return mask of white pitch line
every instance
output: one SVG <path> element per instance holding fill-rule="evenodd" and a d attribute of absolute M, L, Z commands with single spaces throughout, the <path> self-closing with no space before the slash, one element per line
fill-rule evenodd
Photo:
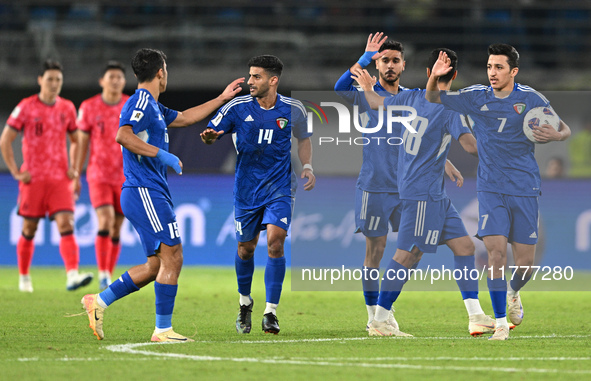
<path fill-rule="evenodd" d="M 591 357 L 483 357 L 445 357 L 380 357 L 372 358 L 350 357 L 317 357 L 313 359 L 302 357 L 288 357 L 293 360 L 310 360 L 333 361 L 413 361 L 496 361 L 494 362 L 503 361 L 591 361 Z M 277 359 L 281 359 L 286 357 L 272 357 Z"/>
<path fill-rule="evenodd" d="M 301 339 L 271 340 L 245 340 L 223 341 L 195 341 L 199 343 L 238 344 L 264 344 L 287 343 L 325 342 L 342 341 L 380 340 L 452 340 L 479 340 L 479 338 L 475 338 L 467 335 L 465 336 L 437 337 L 369 337 L 333 338 Z M 538 335 L 516 336 L 511 336 L 509 340 L 524 339 L 537 339 L 560 338 L 586 338 L 591 337 L 591 335 Z"/>
<path fill-rule="evenodd" d="M 518 372 L 541 373 L 548 373 L 591 374 L 591 370 L 539 369 L 541 368 L 493 368 L 473 367 L 447 366 L 423 365 L 399 364 L 361 363 L 336 362 L 342 360 L 340 359 L 334 362 L 325 360 L 317 361 L 311 361 L 311 359 L 280 359 L 271 357 L 267 358 L 237 357 L 202 356 L 182 354 L 178 353 L 160 353 L 144 350 L 139 350 L 134 348 L 167 344 L 169 343 L 137 343 L 135 344 L 127 344 L 106 346 L 105 349 L 113 352 L 179 359 L 184 359 L 196 361 L 218 361 L 241 362 L 273 364 L 296 365 L 304 365 L 346 367 L 381 368 L 389 368 L 423 370 L 471 371 L 513 373 Z M 174 345 L 179 345 L 179 343 L 171 343 Z"/>

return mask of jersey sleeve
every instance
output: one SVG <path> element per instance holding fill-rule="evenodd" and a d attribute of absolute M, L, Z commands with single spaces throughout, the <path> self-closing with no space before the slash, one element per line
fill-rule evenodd
<path fill-rule="evenodd" d="M 79 108 L 76 122 L 78 129 L 86 133 L 91 133 L 91 129 L 92 127 L 91 123 L 88 122 L 88 114 L 87 109 L 88 105 L 88 101 L 83 101 Z"/>
<path fill-rule="evenodd" d="M 469 114 L 475 110 L 475 102 L 476 98 L 484 92 L 477 90 L 473 90 L 468 88 L 457 91 L 446 91 L 440 92 L 441 103 L 445 105 L 446 107 L 463 114 Z"/>
<path fill-rule="evenodd" d="M 76 120 L 77 116 L 76 113 L 76 109 L 74 105 L 71 101 L 68 101 L 66 107 L 68 115 L 68 123 L 67 130 L 70 134 L 71 133 L 75 132 L 77 129 Z"/>
<path fill-rule="evenodd" d="M 292 135 L 298 139 L 303 139 L 312 136 L 312 132 L 309 132 L 307 128 L 307 114 L 303 105 L 300 101 L 295 100 L 294 104 L 291 107 Z"/>
<path fill-rule="evenodd" d="M 8 119 L 6 124 L 12 128 L 18 131 L 22 131 L 25 123 L 26 117 L 26 103 L 23 99 L 14 109 L 10 115 L 9 119 Z"/>
<path fill-rule="evenodd" d="M 446 126 L 447 130 L 452 136 L 455 140 L 459 140 L 460 136 L 466 133 L 472 133 L 470 129 L 467 125 L 467 123 L 465 119 L 465 115 L 456 112 L 450 111 L 448 114 L 448 122 Z"/>
<path fill-rule="evenodd" d="M 149 113 L 150 108 L 145 109 L 141 109 L 129 107 L 125 107 L 122 109 L 119 126 L 130 125 L 135 135 L 136 134 L 147 129 L 149 122 L 146 122 L 150 119 L 150 115 L 145 115 Z M 129 102 L 125 105 L 129 104 Z"/>
<path fill-rule="evenodd" d="M 206 127 L 211 128 L 217 131 L 224 131 L 224 135 L 232 133 L 234 128 L 234 118 L 236 111 L 235 107 L 225 107 L 229 105 L 227 105 L 219 109 L 214 118 L 210 120 L 210 121 Z"/>
<path fill-rule="evenodd" d="M 177 117 L 178 115 L 178 111 L 170 109 L 160 103 L 158 103 L 158 104 L 160 111 L 164 117 L 164 120 L 167 126 L 171 124 Z"/>
<path fill-rule="evenodd" d="M 335 85 L 334 89 L 337 94 L 351 105 L 359 104 L 361 99 L 365 100 L 365 97 L 361 94 L 357 87 L 354 86 L 354 81 L 351 77 L 352 73 L 348 69 L 337 81 Z"/>

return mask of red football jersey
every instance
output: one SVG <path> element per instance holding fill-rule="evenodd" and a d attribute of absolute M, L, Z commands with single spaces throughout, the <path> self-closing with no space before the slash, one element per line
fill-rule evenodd
<path fill-rule="evenodd" d="M 125 180 L 123 172 L 123 162 L 121 150 L 121 146 L 115 141 L 119 125 L 119 119 L 122 107 L 130 96 L 123 94 L 121 99 L 116 105 L 111 105 L 104 102 L 100 93 L 82 102 L 80 107 L 77 121 L 77 125 L 80 130 L 90 134 L 90 157 L 87 169 L 87 181 L 103 183 L 115 185 L 121 185 Z"/>
<path fill-rule="evenodd" d="M 72 102 L 58 96 L 54 104 L 50 105 L 43 103 L 37 94 L 22 100 L 13 111 L 7 122 L 10 127 L 23 132 L 22 144 L 23 160 L 21 171 L 28 170 L 33 180 L 59 180 L 68 179 L 67 174 L 68 167 L 67 132 L 76 132 L 76 109 Z"/>

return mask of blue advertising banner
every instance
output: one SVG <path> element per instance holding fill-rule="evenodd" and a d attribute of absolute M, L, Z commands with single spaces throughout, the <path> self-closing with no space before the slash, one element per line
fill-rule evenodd
<path fill-rule="evenodd" d="M 342 265 L 356 268 L 362 266 L 365 250 L 365 238 L 360 234 L 354 234 L 354 199 L 356 177 L 319 177 L 315 190 L 304 192 L 301 183 L 297 194 L 293 221 L 286 245 L 286 258 L 293 266 L 302 267 L 306 265 L 333 267 Z M 236 248 L 234 233 L 232 198 L 233 175 L 188 175 L 178 176 L 170 174 L 169 181 L 184 248 L 185 265 L 233 265 Z M 576 269 L 591 270 L 591 180 L 544 180 L 543 194 L 540 198 L 540 237 L 536 263 L 543 266 L 570 266 Z M 17 183 L 4 173 L 0 179 L 0 244 L 4 249 L 0 255 L 0 265 L 16 265 L 16 243 L 20 234 L 21 218 L 16 215 Z M 96 218 L 88 197 L 87 185 L 83 184 L 82 196 L 76 207 L 76 235 L 80 248 L 82 265 L 95 264 L 94 243 L 97 229 Z M 476 232 L 478 215 L 474 179 L 467 179 L 462 189 L 449 182 L 446 186 L 448 194 L 463 219 L 470 235 Z M 45 219 L 40 224 L 35 240 L 36 245 L 33 265 L 62 265 L 58 250 L 59 235 L 54 224 Z M 122 250 L 120 265 L 139 264 L 145 260 L 138 237 L 130 224 L 126 220 L 121 233 Z M 436 254 L 425 254 L 420 266 L 453 265 L 452 254 L 446 246 L 440 246 Z M 256 265 L 266 264 L 265 236 L 263 233 L 255 255 Z M 390 233 L 384 257 L 391 258 L 396 248 L 396 233 Z M 480 241 L 475 240 L 477 247 L 477 265 L 486 263 L 486 251 Z"/>

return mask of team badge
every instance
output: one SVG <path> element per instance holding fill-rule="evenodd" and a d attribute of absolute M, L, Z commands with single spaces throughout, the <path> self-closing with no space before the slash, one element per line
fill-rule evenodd
<path fill-rule="evenodd" d="M 524 103 L 517 103 L 513 105 L 513 107 L 516 112 L 521 115 L 525 110 L 526 106 Z"/>
<path fill-rule="evenodd" d="M 286 127 L 288 123 L 288 119 L 284 118 L 277 118 L 276 121 L 277 124 L 280 129 L 282 129 Z"/>

